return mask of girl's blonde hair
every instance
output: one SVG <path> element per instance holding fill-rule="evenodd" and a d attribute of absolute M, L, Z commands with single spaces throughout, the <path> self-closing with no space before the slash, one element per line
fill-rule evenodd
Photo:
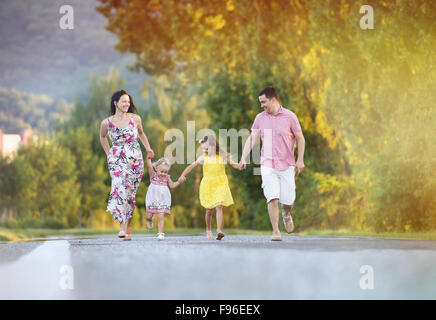
<path fill-rule="evenodd" d="M 170 163 L 168 159 L 164 157 L 161 158 L 156 161 L 157 162 L 152 163 L 153 168 L 155 168 L 164 163 L 170 167 L 171 167 Z"/>

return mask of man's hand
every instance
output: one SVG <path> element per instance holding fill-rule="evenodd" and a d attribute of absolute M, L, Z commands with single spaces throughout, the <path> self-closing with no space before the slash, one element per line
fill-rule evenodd
<path fill-rule="evenodd" d="M 246 161 L 243 159 L 241 159 L 239 163 L 238 168 L 239 170 L 243 170 L 246 169 Z"/>
<path fill-rule="evenodd" d="M 302 161 L 298 160 L 296 163 L 297 173 L 298 176 L 304 169 L 305 168 L 304 161 L 300 160 Z"/>

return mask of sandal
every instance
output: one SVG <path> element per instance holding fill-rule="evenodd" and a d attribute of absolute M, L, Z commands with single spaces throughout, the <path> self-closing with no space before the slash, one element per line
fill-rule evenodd
<path fill-rule="evenodd" d="M 131 239 L 131 234 L 126 234 L 123 240 L 124 241 L 130 241 Z"/>
<path fill-rule="evenodd" d="M 214 239 L 213 235 L 211 231 L 207 231 L 207 239 L 210 240 L 214 240 Z"/>
<path fill-rule="evenodd" d="M 125 236 L 125 232 L 124 231 L 120 231 L 118 234 L 119 239 L 120 238 L 124 238 Z"/>

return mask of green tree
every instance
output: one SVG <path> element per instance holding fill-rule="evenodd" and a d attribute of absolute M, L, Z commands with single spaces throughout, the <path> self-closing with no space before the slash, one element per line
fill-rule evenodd
<path fill-rule="evenodd" d="M 58 227 L 75 227 L 77 224 L 77 214 L 80 203 L 79 185 L 77 183 L 77 176 L 75 159 L 69 150 L 62 147 L 53 140 L 41 140 L 19 150 L 17 158 L 19 162 L 26 162 L 31 166 L 36 185 L 35 203 L 31 206 L 41 215 L 35 218 L 45 219 L 50 218 L 54 225 Z"/>
<path fill-rule="evenodd" d="M 200 96 L 211 120 L 211 128 L 215 130 L 222 128 L 250 128 L 256 114 L 260 111 L 257 94 L 264 86 L 272 84 L 280 89 L 282 102 L 297 114 L 302 124 L 307 143 L 306 164 L 310 171 L 323 173 L 326 179 L 339 174 L 344 186 L 348 186 L 349 167 L 343 151 L 344 147 L 331 126 L 326 120 L 325 112 L 319 106 L 321 99 L 314 83 L 326 81 L 322 71 L 310 69 L 317 58 L 317 51 L 310 37 L 309 17 L 310 5 L 296 1 L 230 1 L 212 2 L 164 0 L 160 1 L 123 1 L 99 0 L 102 4 L 97 9 L 108 18 L 107 29 L 115 33 L 119 39 L 117 47 L 121 52 L 130 51 L 138 56 L 133 69 L 157 75 L 166 74 L 172 79 L 174 75 L 182 72 L 197 89 L 196 93 Z M 267 228 L 269 224 L 265 203 L 260 186 L 260 176 L 253 176 L 252 166 L 247 171 L 235 174 L 236 183 L 243 191 L 236 197 L 243 201 L 244 209 L 240 211 L 242 225 L 252 228 Z M 317 189 L 318 180 L 308 173 L 308 179 L 298 180 L 299 197 L 307 198 L 314 195 L 310 190 Z M 326 216 L 328 211 L 319 207 L 310 210 L 298 207 L 299 213 L 296 217 L 296 224 L 306 221 L 319 221 L 313 218 L 321 211 Z M 318 194 L 319 198 L 330 195 Z"/>
<path fill-rule="evenodd" d="M 36 95 L 14 89 L 0 88 L 0 129 L 7 133 L 18 133 L 29 128 L 35 129 L 41 133 L 48 134 L 52 132 L 53 127 L 65 121 L 73 107 L 64 100 L 55 100 L 46 95 Z"/>
<path fill-rule="evenodd" d="M 118 49 L 123 52 L 129 51 L 138 55 L 134 69 L 160 75 L 184 72 L 190 81 L 196 85 L 210 117 L 212 128 L 248 128 L 258 110 L 257 91 L 267 85 L 273 85 L 281 89 L 282 102 L 298 115 L 307 141 L 306 172 L 298 181 L 296 224 L 338 228 L 342 225 L 380 230 L 420 230 L 434 227 L 436 207 L 431 194 L 434 190 L 434 126 L 433 89 L 434 84 L 436 4 L 428 1 L 382 1 L 374 5 L 376 30 L 364 30 L 359 27 L 361 1 L 344 0 L 340 1 L 230 1 L 213 2 L 164 0 L 160 1 L 130 1 L 100 0 L 99 11 L 108 18 L 107 28 L 119 37 Z M 243 221 L 246 226 L 268 226 L 268 219 L 257 215 L 263 209 L 259 178 L 246 171 L 239 176 L 245 192 L 241 197 L 248 206 Z"/>
<path fill-rule="evenodd" d="M 100 157 L 92 152 L 91 143 L 92 145 L 92 136 L 85 127 L 81 127 L 74 129 L 70 128 L 63 132 L 58 132 L 56 139 L 60 146 L 70 151 L 74 159 L 74 163 L 76 164 L 77 182 L 79 185 L 79 191 L 77 196 L 79 201 L 78 220 L 78 226 L 87 225 L 87 219 L 91 216 L 93 211 L 100 209 L 105 210 L 106 203 L 110 188 L 107 187 L 104 182 L 107 174 L 104 170 L 104 166 Z"/>

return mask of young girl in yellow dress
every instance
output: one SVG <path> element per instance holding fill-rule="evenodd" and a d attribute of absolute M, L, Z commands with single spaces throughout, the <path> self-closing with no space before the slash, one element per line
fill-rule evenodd
<path fill-rule="evenodd" d="M 213 209 L 216 209 L 217 231 L 216 239 L 220 240 L 225 236 L 222 231 L 223 221 L 223 206 L 228 206 L 234 204 L 225 170 L 225 162 L 229 163 L 233 168 L 238 168 L 238 164 L 232 161 L 229 154 L 221 150 L 218 143 L 213 135 L 207 135 L 200 141 L 204 154 L 193 163 L 186 168 L 181 175 L 180 179 L 181 183 L 185 180 L 185 176 L 195 167 L 199 164 L 203 164 L 203 177 L 200 184 L 199 195 L 201 205 L 206 208 L 206 222 L 207 240 L 213 240 L 214 238 L 211 229 L 211 224 Z"/>

